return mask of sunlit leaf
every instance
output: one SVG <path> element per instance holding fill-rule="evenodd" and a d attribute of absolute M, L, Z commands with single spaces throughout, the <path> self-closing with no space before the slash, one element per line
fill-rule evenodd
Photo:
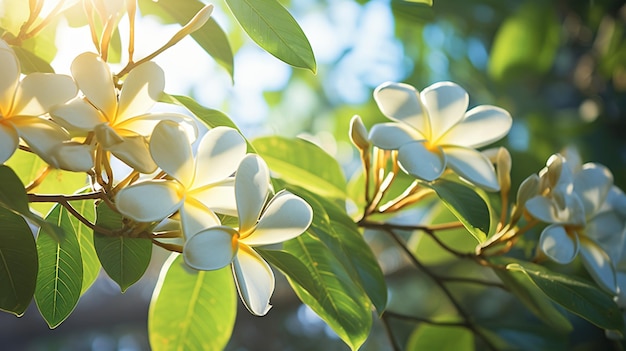
<path fill-rule="evenodd" d="M 475 238 L 480 243 L 485 241 L 490 227 L 490 214 L 488 206 L 480 196 L 468 186 L 455 182 L 444 179 L 440 179 L 429 185 L 437 194 L 441 200 Z"/>
<path fill-rule="evenodd" d="M 252 143 L 257 152 L 267 163 L 271 171 L 279 177 L 290 183 L 307 189 L 312 192 L 324 197 L 343 199 L 347 198 L 346 189 L 346 181 L 340 166 L 336 160 L 318 146 L 305 140 L 297 138 L 292 139 L 278 136 L 271 136 L 254 139 Z"/>
<path fill-rule="evenodd" d="M 234 62 L 233 53 L 226 34 L 214 19 L 210 18 L 204 26 L 200 29 L 191 34 L 192 38 L 230 74 L 231 78 L 234 77 Z M 193 0 L 189 1 L 169 0 L 161 0 L 157 1 L 147 0 L 138 1 L 142 14 L 147 15 L 149 14 L 158 16 L 164 23 L 177 23 L 181 25 L 185 25 L 204 5 L 202 2 Z"/>
<path fill-rule="evenodd" d="M 314 296 L 288 276 L 288 280 L 299 298 L 322 318 L 348 346 L 355 350 L 361 346 L 369 334 L 372 324 L 371 303 L 362 289 L 354 282 L 338 260 L 332 255 L 324 244 L 307 233 L 284 243 L 284 249 L 297 258 L 307 267 L 309 277 L 299 277 L 314 283 L 318 286 L 315 291 L 319 292 L 320 296 Z"/>
<path fill-rule="evenodd" d="M 74 229 L 80 248 L 82 260 L 83 276 L 81 295 L 91 286 L 98 276 L 100 271 L 101 265 L 94 247 L 93 238 L 93 231 L 74 216 L 70 216 L 70 221 Z M 92 223 L 95 221 L 95 208 L 93 200 L 85 200 L 81 201 L 73 201 L 71 204 L 77 212 Z"/>
<path fill-rule="evenodd" d="M 41 183 L 32 191 L 39 194 L 72 194 L 87 185 L 87 177 L 84 173 L 78 172 L 71 172 L 53 169 L 46 176 Z M 14 170 L 24 184 L 28 184 L 38 177 L 41 172 L 46 168 L 46 163 L 33 153 L 18 150 L 5 164 L 9 166 Z M 54 204 L 53 202 L 38 202 L 29 204 L 31 208 L 42 216 L 46 214 L 50 211 Z"/>
<path fill-rule="evenodd" d="M 38 266 L 37 251 L 33 234 L 29 226 L 22 217 L 0 206 L 0 310 L 21 316 L 29 305 L 35 291 Z"/>
<path fill-rule="evenodd" d="M 11 168 L 5 165 L 0 165 L 0 206 L 4 207 L 4 208 L 13 210 L 21 214 L 30 213 L 28 199 L 22 182 Z"/>
<path fill-rule="evenodd" d="M 501 81 L 526 76 L 530 73 L 545 73 L 552 67 L 559 44 L 561 28 L 559 19 L 553 9 L 545 6 L 540 2 L 530 2 L 523 4 L 504 21 L 496 34 L 490 55 L 488 70 L 489 75 L 496 80 Z"/>
<path fill-rule="evenodd" d="M 309 231 L 323 242 L 343 265 L 347 272 L 351 275 L 351 279 L 358 283 L 366 292 L 379 314 L 385 310 L 387 303 L 387 286 L 382 271 L 374 254 L 353 220 L 347 214 L 345 210 L 324 198 L 298 187 L 287 186 L 287 189 L 304 198 L 312 206 L 314 217 Z"/>
<path fill-rule="evenodd" d="M 83 267 L 80 248 L 74 227 L 70 220 L 70 216 L 65 208 L 57 204 L 45 219 L 63 229 L 64 235 L 57 239 L 42 229 L 39 233 L 37 241 L 39 268 L 35 293 L 35 301 L 42 316 L 50 328 L 55 328 L 69 316 L 77 304 L 80 296 L 83 277 Z"/>
<path fill-rule="evenodd" d="M 279 59 L 293 66 L 308 69 L 316 73 L 316 64 L 314 55 L 308 39 L 298 24 L 288 11 L 277 0 L 263 0 L 259 1 L 243 0 L 225 0 L 237 20 L 250 37 L 262 48 Z"/>
<path fill-rule="evenodd" d="M 517 270 L 510 270 L 494 269 L 494 271 L 502 281 L 507 288 L 532 312 L 551 328 L 560 333 L 565 333 L 572 330 L 572 326 L 568 319 L 557 309 L 551 301 L 533 282 L 528 275 L 521 271 Z M 497 264 L 506 264 L 512 260 L 505 258 L 493 257 L 490 261 Z"/>
<path fill-rule="evenodd" d="M 424 5 L 432 6 L 433 4 L 433 0 L 404 0 L 405 2 L 421 4 L 426 4 Z"/>
<path fill-rule="evenodd" d="M 157 351 L 182 350 L 223 350 L 230 339 L 234 325 L 237 309 L 237 294 L 235 290 L 231 271 L 229 266 L 215 271 L 195 271 L 185 265 L 181 255 L 173 253 L 168 259 L 162 268 L 149 309 L 148 325 L 149 337 L 152 350 Z"/>
<path fill-rule="evenodd" d="M 133 238 L 121 236 L 109 236 L 95 231 L 94 236 L 94 246 L 99 259 L 102 266 L 111 279 L 113 279 L 120 286 L 122 293 L 142 277 L 146 270 L 150 261 L 152 250 L 152 244 L 151 240 L 142 238 Z M 105 203 L 100 203 L 96 209 L 96 225 L 109 230 L 117 230 L 122 228 L 122 216 L 108 207 Z"/>
<path fill-rule="evenodd" d="M 585 319 L 603 329 L 623 331 L 624 327 L 624 323 L 621 311 L 611 296 L 598 288 L 595 284 L 576 277 L 572 275 L 567 275 L 551 271 L 542 266 L 526 262 L 521 263 L 512 263 L 506 266 L 507 270 L 517 272 L 521 272 L 525 274 L 535 283 L 538 288 L 550 298 L 571 312 Z"/>
<path fill-rule="evenodd" d="M 23 74 L 29 74 L 35 72 L 54 73 L 54 69 L 50 65 L 50 64 L 43 59 L 37 56 L 33 53 L 27 50 L 20 47 L 14 46 L 13 49 L 20 62 L 21 70 Z"/>
<path fill-rule="evenodd" d="M 475 349 L 474 344 L 474 336 L 472 332 L 465 327 L 457 326 L 444 326 L 420 324 L 410 336 L 405 350 L 410 351 L 435 350 L 442 351 L 470 351 Z"/>

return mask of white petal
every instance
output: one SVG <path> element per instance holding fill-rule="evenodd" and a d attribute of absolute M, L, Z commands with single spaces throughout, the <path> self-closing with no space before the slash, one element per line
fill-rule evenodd
<path fill-rule="evenodd" d="M 573 238 L 568 234 L 563 226 L 553 224 L 546 227 L 541 234 L 539 242 L 539 246 L 545 254 L 557 263 L 564 264 L 570 263 L 577 255 L 579 248 L 579 241 L 577 235 L 573 235 Z"/>
<path fill-rule="evenodd" d="M 236 204 L 234 187 L 236 178 L 232 177 L 221 181 L 198 188 L 193 189 L 189 191 L 189 194 L 209 208 L 218 213 L 229 215 L 235 217 L 238 215 Z"/>
<path fill-rule="evenodd" d="M 430 139 L 431 133 L 431 127 L 419 97 L 419 92 L 413 87 L 407 84 L 399 83 L 391 83 L 387 82 L 377 87 L 374 92 L 374 98 L 379 108 L 383 114 L 392 120 L 405 123 L 420 132 L 426 139 Z"/>
<path fill-rule="evenodd" d="M 98 124 L 102 124 L 107 121 L 102 114 L 90 104 L 81 98 L 76 98 L 66 104 L 55 107 L 50 112 L 53 119 L 67 129 L 71 131 L 81 131 L 85 132 L 92 131 Z"/>
<path fill-rule="evenodd" d="M 233 228 L 222 226 L 217 226 L 202 231 L 193 236 L 186 241 L 183 250 L 183 256 L 186 264 L 195 269 L 202 270 L 216 270 L 224 267 L 232 262 L 237 252 L 238 245 L 236 239 L 238 234 Z"/>
<path fill-rule="evenodd" d="M 0 70 L 0 115 L 8 116 L 11 112 L 14 97 L 17 86 L 19 82 L 20 72 L 20 67 L 19 62 L 13 51 L 0 46 L 0 67 L 3 67 Z"/>
<path fill-rule="evenodd" d="M 605 167 L 599 164 L 592 163 L 588 163 L 584 165 L 582 170 L 574 176 L 574 191 L 581 199 L 583 203 L 586 216 L 592 216 L 605 202 L 607 195 L 613 184 L 613 177 L 610 171 Z"/>
<path fill-rule="evenodd" d="M 129 166 L 139 172 L 147 174 L 152 173 L 157 169 L 157 165 L 152 158 L 148 142 L 145 137 L 138 135 L 122 136 L 122 142 L 117 144 L 112 145 L 106 148 L 109 151 L 116 157 Z"/>
<path fill-rule="evenodd" d="M 269 301 L 274 291 L 275 281 L 274 275 L 270 267 L 259 254 L 244 244 L 240 244 L 239 249 L 233 263 L 233 272 L 240 297 L 247 309 L 254 315 L 261 316 L 265 315 L 271 307 Z"/>
<path fill-rule="evenodd" d="M 180 215 L 183 232 L 186 238 L 187 239 L 208 228 L 221 225 L 220 220 L 214 212 L 192 197 L 191 196 L 187 196 L 180 209 Z"/>
<path fill-rule="evenodd" d="M 259 219 L 262 209 L 269 194 L 270 188 L 270 181 L 269 170 L 264 160 L 259 155 L 251 154 L 245 157 L 241 162 L 238 168 L 235 178 L 235 193 L 238 213 L 239 215 L 239 230 L 242 236 L 247 235 L 249 231 L 253 229 Z"/>
<path fill-rule="evenodd" d="M 541 196 L 536 196 L 530 199 L 526 203 L 526 208 L 533 217 L 547 223 L 556 223 L 582 225 L 586 222 L 585 221 L 582 202 L 575 194 L 565 194 L 563 198 L 564 205 L 559 205 L 559 202 L 552 198 Z"/>
<path fill-rule="evenodd" d="M 399 163 L 403 170 L 415 177 L 428 181 L 432 181 L 438 178 L 443 172 L 446 166 L 446 157 L 440 147 L 438 147 L 434 150 L 430 150 L 425 147 L 424 143 L 415 141 L 405 144 L 399 149 L 398 158 Z"/>
<path fill-rule="evenodd" d="M 124 81 L 123 86 L 120 92 L 117 115 L 115 122 L 117 124 L 129 118 L 145 113 L 155 105 L 164 89 L 164 75 L 163 70 L 155 63 L 150 61 L 133 68 Z"/>
<path fill-rule="evenodd" d="M 580 252 L 583 262 L 589 273 L 598 284 L 605 289 L 615 295 L 617 292 L 617 283 L 614 269 L 609 257 L 600 247 L 590 240 L 581 241 Z"/>
<path fill-rule="evenodd" d="M 597 243 L 607 252 L 612 259 L 617 261 L 621 252 L 622 248 L 623 235 L 621 234 L 624 228 L 624 220 L 614 211 L 610 210 L 601 212 L 590 218 L 586 225 L 584 230 L 585 236 Z"/>
<path fill-rule="evenodd" d="M 369 136 L 370 141 L 378 148 L 388 150 L 397 150 L 403 145 L 416 140 L 424 140 L 425 138 L 416 130 L 409 127 L 401 123 L 383 123 L 374 125 L 371 130 Z"/>
<path fill-rule="evenodd" d="M 12 115 L 21 115 L 38 116 L 46 113 L 54 106 L 63 104 L 77 95 L 77 88 L 74 82 L 70 76 L 46 73 L 31 73 L 24 78 L 17 88 Z"/>
<path fill-rule="evenodd" d="M 421 100 L 423 105 L 427 111 L 428 118 L 431 128 L 431 136 L 430 140 L 437 140 L 453 126 L 462 120 L 467 110 L 469 99 L 468 95 L 465 90 L 456 84 L 451 82 L 438 82 L 424 89 L 420 95 Z"/>
<path fill-rule="evenodd" d="M 193 118 L 177 113 L 163 112 L 165 113 L 146 113 L 132 117 L 123 121 L 117 121 L 115 125 L 115 129 L 124 129 L 129 130 L 141 135 L 150 136 L 158 123 L 165 120 L 175 122 L 184 129 L 191 144 L 196 139 L 198 132 L 196 124 Z"/>
<path fill-rule="evenodd" d="M 350 121 L 349 136 L 353 144 L 358 148 L 362 150 L 366 150 L 370 147 L 370 143 L 367 130 L 361 119 L 359 115 L 354 115 Z"/>
<path fill-rule="evenodd" d="M 194 175 L 194 161 L 191 146 L 184 128 L 177 123 L 165 120 L 160 122 L 155 128 L 150 139 L 150 152 L 157 165 L 168 174 L 178 180 L 187 188 L 191 185 Z"/>
<path fill-rule="evenodd" d="M 2 164 L 8 160 L 13 154 L 16 150 L 19 144 L 19 137 L 16 130 L 12 124 L 6 123 L 0 123 L 0 164 Z M 0 122 L 2 121 L 0 118 Z"/>
<path fill-rule="evenodd" d="M 117 101 L 116 90 L 113 81 L 111 72 L 109 67 L 97 54 L 86 52 L 75 58 L 71 66 L 71 72 L 80 89 L 92 104 L 104 114 L 110 122 L 115 116 Z"/>
<path fill-rule="evenodd" d="M 460 176 L 475 185 L 488 191 L 498 191 L 500 188 L 493 165 L 485 155 L 471 148 L 457 147 L 444 147 L 443 149 L 446 155 L 448 166 L 456 172 Z"/>
<path fill-rule="evenodd" d="M 505 110 L 494 106 L 482 105 L 474 108 L 467 113 L 462 121 L 451 128 L 436 142 L 441 145 L 456 145 L 476 148 L 493 143 L 506 135 L 510 130 L 512 123 L 512 119 L 509 113 Z"/>
<path fill-rule="evenodd" d="M 273 244 L 283 242 L 298 236 L 308 229 L 311 223 L 313 214 L 311 206 L 305 201 L 299 197 L 286 191 L 281 191 L 269 202 L 267 207 L 261 217 L 255 230 L 247 237 L 241 237 L 240 241 L 250 246 L 255 246 Z"/>
<path fill-rule="evenodd" d="M 59 126 L 52 121 L 36 117 L 12 117 L 11 121 L 17 130 L 19 135 L 31 149 L 35 153 L 48 163 L 52 150 L 60 143 L 69 140 L 69 134 Z"/>
<path fill-rule="evenodd" d="M 210 130 L 204 135 L 199 144 L 196 159 L 196 174 L 192 188 L 199 186 L 220 181 L 234 174 L 239 164 L 246 154 L 247 145 L 246 142 L 239 132 L 234 129 L 227 127 L 217 127 Z"/>
<path fill-rule="evenodd" d="M 71 141 L 67 141 L 62 143 L 61 143 L 52 149 L 50 157 L 51 157 L 53 163 L 50 164 L 56 168 L 76 172 L 89 172 L 94 166 L 93 146 Z"/>
<path fill-rule="evenodd" d="M 116 202 L 117 208 L 123 216 L 139 222 L 150 222 L 162 220 L 178 210 L 182 204 L 184 190 L 178 182 L 169 180 L 152 180 L 134 184 L 120 190 L 116 197 Z"/>

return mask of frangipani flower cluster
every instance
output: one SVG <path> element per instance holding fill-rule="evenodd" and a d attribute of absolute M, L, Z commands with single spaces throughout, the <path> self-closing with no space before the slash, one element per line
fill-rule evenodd
<path fill-rule="evenodd" d="M 579 253 L 582 261 L 590 274 L 598 284 L 613 294 L 618 293 L 615 271 L 615 265 L 623 239 L 623 232 L 626 224 L 618 213 L 613 201 L 609 201 L 609 194 L 614 193 L 615 197 L 620 191 L 613 184 L 613 177 L 610 171 L 602 165 L 595 163 L 579 164 L 580 157 L 574 152 L 570 150 L 567 157 L 557 154 L 550 157 L 546 167 L 539 173 L 540 181 L 538 195 L 531 198 L 525 203 L 526 209 L 532 217 L 549 224 L 542 232 L 539 241 L 539 249 L 554 261 L 563 264 L 571 263 Z"/>
<path fill-rule="evenodd" d="M 460 176 L 471 183 L 489 191 L 499 191 L 499 186 L 493 165 L 488 158 L 476 149 L 499 140 L 507 134 L 512 124 L 512 119 L 508 112 L 498 107 L 487 105 L 478 106 L 466 112 L 469 101 L 468 95 L 464 89 L 452 82 L 438 82 L 420 92 L 410 85 L 399 83 L 385 83 L 375 89 L 374 98 L 382 113 L 394 122 L 374 125 L 370 132 L 369 139 L 373 145 L 381 149 L 398 151 L 398 163 L 409 174 L 423 180 L 432 181 L 440 177 L 448 167 Z"/>
<path fill-rule="evenodd" d="M 139 222 L 158 222 L 178 212 L 185 239 L 183 254 L 185 261 L 190 267 L 201 270 L 215 270 L 231 264 L 237 287 L 242 300 L 251 313 L 264 316 L 270 308 L 269 301 L 274 289 L 274 274 L 269 266 L 252 247 L 281 243 L 302 234 L 310 225 L 312 218 L 312 209 L 304 200 L 286 191 L 279 192 L 266 204 L 271 191 L 269 171 L 266 164 L 258 155 L 246 155 L 246 142 L 236 130 L 226 127 L 217 127 L 210 130 L 200 140 L 195 159 L 185 132 L 176 122 L 162 121 L 156 126 L 150 142 L 150 149 L 157 164 L 171 179 L 157 179 L 136 183 L 121 190 L 116 197 L 117 209 L 126 217 Z M 239 225 L 237 229 L 222 225 L 215 212 L 239 217 Z"/>
<path fill-rule="evenodd" d="M 62 104 L 76 96 L 77 88 L 70 76 L 46 73 L 31 73 L 20 80 L 21 69 L 19 61 L 12 48 L 0 39 L 0 164 L 6 162 L 18 148 L 20 139 L 24 141 L 32 151 L 53 167 L 76 171 L 85 171 L 91 168 L 93 163 L 88 149 L 82 145 L 72 142 L 67 131 L 44 116 L 55 106 Z"/>

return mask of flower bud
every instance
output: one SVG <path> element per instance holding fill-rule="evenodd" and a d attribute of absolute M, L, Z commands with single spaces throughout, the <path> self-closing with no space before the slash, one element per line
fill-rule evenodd
<path fill-rule="evenodd" d="M 52 149 L 50 155 L 48 162 L 52 167 L 75 172 L 87 172 L 94 167 L 93 150 L 91 146 L 72 141 L 68 141 L 61 143 Z"/>
<path fill-rule="evenodd" d="M 350 128 L 349 135 L 351 140 L 356 147 L 363 151 L 368 150 L 370 146 L 370 142 L 368 138 L 368 132 L 361 119 L 359 115 L 354 115 L 350 122 Z"/>
<path fill-rule="evenodd" d="M 511 185 L 511 179 L 510 174 L 512 165 L 512 161 L 511 156 L 509 152 L 506 148 L 500 147 L 497 153 L 496 158 L 496 167 L 498 180 L 502 192 L 507 194 L 510 189 Z"/>

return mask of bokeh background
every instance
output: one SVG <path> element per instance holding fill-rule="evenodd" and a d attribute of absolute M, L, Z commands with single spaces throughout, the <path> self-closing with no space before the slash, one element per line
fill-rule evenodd
<path fill-rule="evenodd" d="M 261 50 L 241 31 L 223 2 L 217 1 L 214 17 L 227 32 L 236 53 L 234 81 L 189 38 L 155 59 L 166 70 L 166 92 L 191 96 L 206 106 L 224 111 L 240 126 L 247 138 L 271 134 L 304 137 L 319 144 L 341 162 L 349 179 L 360 166 L 347 137 L 350 117 L 358 113 L 368 126 L 385 120 L 372 100 L 372 89 L 386 81 L 403 81 L 421 89 L 437 81 L 451 80 L 463 86 L 470 94 L 470 105 L 495 104 L 510 111 L 515 121 L 509 135 L 500 144 L 508 147 L 513 157 L 513 188 L 530 174 L 538 171 L 550 155 L 572 145 L 578 149 L 584 161 L 600 162 L 610 168 L 619 187 L 626 190 L 626 5 L 620 0 L 501 0 L 463 1 L 435 0 L 431 6 L 418 2 L 395 0 L 294 0 L 281 2 L 290 10 L 310 40 L 318 63 L 318 74 L 290 67 Z M 155 247 L 154 261 L 146 276 L 124 294 L 104 274 L 81 300 L 73 314 L 55 330 L 50 332 L 33 305 L 20 319 L 7 314 L 0 314 L 0 350 L 149 350 L 146 323 L 149 303 L 160 265 L 168 253 Z M 307 308 L 301 305 L 284 280 L 279 277 L 273 308 L 267 317 L 255 318 L 241 308 L 228 350 L 345 350 L 349 349 Z M 385 243 L 373 239 L 392 289 L 390 305 L 428 315 L 441 303 L 440 294 L 421 276 L 408 269 L 397 252 L 384 251 Z M 603 338 L 605 333 L 573 317 L 576 333 L 563 338 L 537 328 L 509 333 L 509 340 L 516 340 L 522 349 L 608 349 L 616 346 Z M 525 309 L 501 293 L 483 289 L 463 291 L 474 315 L 508 320 L 532 318 Z M 68 72 L 72 57 L 89 48 L 75 45 L 80 42 L 89 43 L 88 34 L 61 21 L 56 35 L 59 52 L 53 64 L 57 72 Z M 177 30 L 176 26 L 162 24 L 149 15 L 140 20 L 137 34 L 138 56 L 151 51 Z M 391 346 L 381 324 L 377 322 L 363 350 L 391 350 Z M 399 340 L 406 340 L 414 324 L 401 322 L 394 325 Z M 441 270 L 462 269 L 450 263 L 441 263 Z"/>

